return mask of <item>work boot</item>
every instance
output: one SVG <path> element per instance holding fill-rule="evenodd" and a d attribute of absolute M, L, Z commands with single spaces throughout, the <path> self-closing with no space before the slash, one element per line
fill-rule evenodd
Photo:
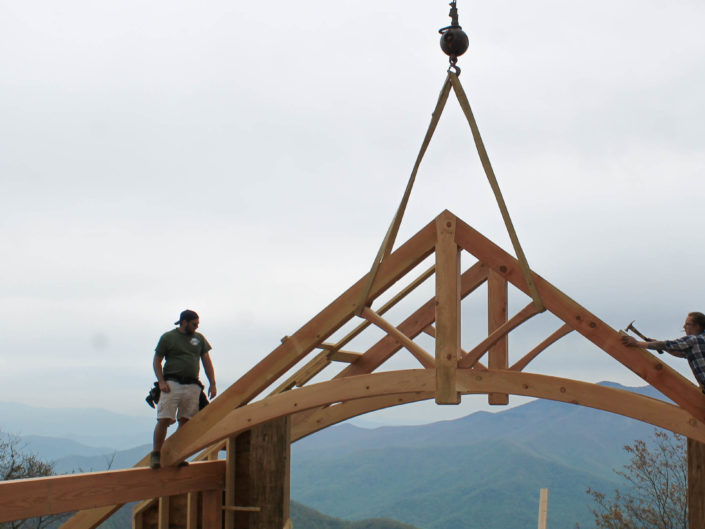
<path fill-rule="evenodd" d="M 150 468 L 154 469 L 158 469 L 161 467 L 160 460 L 160 452 L 158 451 L 152 451 L 150 457 Z"/>

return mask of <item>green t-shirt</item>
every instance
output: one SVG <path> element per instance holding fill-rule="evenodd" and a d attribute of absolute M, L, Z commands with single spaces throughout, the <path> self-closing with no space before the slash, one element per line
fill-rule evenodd
<path fill-rule="evenodd" d="M 166 361 L 163 371 L 164 376 L 171 375 L 180 377 L 197 379 L 199 374 L 199 364 L 201 356 L 211 350 L 211 346 L 202 334 L 197 332 L 193 334 L 187 334 L 181 333 L 178 329 L 174 329 L 163 334 L 160 339 L 155 350 L 157 355 L 166 359 Z"/>

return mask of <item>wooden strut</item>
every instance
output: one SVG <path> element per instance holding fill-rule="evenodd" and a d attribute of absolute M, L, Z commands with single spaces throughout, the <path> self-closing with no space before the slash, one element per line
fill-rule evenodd
<path fill-rule="evenodd" d="M 562 326 L 548 337 L 509 368 L 511 371 L 521 371 L 546 348 L 564 336 L 570 333 L 573 329 L 568 324 L 563 324 Z"/>
<path fill-rule="evenodd" d="M 543 312 L 545 308 L 533 280 L 530 267 L 520 243 L 483 142 L 466 94 L 456 73 L 449 71 L 442 88 L 428 128 L 400 204 L 370 269 L 365 286 L 356 305 L 355 315 L 362 316 L 363 308 L 369 305 L 369 295 L 379 267 L 382 262 L 390 253 L 395 241 L 402 220 L 419 167 L 445 107 L 452 86 L 453 90 L 470 127 L 478 154 L 483 168 L 500 210 L 501 215 L 508 233 L 527 284 L 528 291 L 536 307 L 538 312 Z"/>
<path fill-rule="evenodd" d="M 405 346 L 420 363 L 426 368 L 431 368 L 435 366 L 435 361 L 433 357 L 401 331 L 385 320 L 369 308 L 365 307 L 362 313 L 363 317 L 376 325 Z"/>
<path fill-rule="evenodd" d="M 525 307 L 513 317 L 505 323 L 500 326 L 481 342 L 459 361 L 458 367 L 465 368 L 473 367 L 476 362 L 486 353 L 489 348 L 511 331 L 538 313 L 536 306 L 532 303 Z"/>

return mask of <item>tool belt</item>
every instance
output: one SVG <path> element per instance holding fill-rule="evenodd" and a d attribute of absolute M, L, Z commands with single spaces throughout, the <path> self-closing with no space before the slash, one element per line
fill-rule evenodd
<path fill-rule="evenodd" d="M 194 384 L 199 385 L 201 389 L 204 389 L 204 385 L 198 379 L 190 377 L 182 377 L 175 375 L 165 375 L 163 379 L 174 381 L 184 385 Z"/>
<path fill-rule="evenodd" d="M 164 377 L 167 380 L 175 381 L 181 384 L 196 384 L 200 386 L 201 390 L 199 397 L 199 411 L 209 404 L 209 402 L 204 390 L 204 385 L 197 379 L 186 377 L 180 377 L 173 375 L 169 375 Z M 150 407 L 154 408 L 156 403 L 160 400 L 161 393 L 158 382 L 155 382 L 153 386 L 150 390 L 145 400 Z"/>

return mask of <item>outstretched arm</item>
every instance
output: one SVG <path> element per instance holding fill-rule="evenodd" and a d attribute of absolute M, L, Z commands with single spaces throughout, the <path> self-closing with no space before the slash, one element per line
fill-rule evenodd
<path fill-rule="evenodd" d="M 638 347 L 655 350 L 664 350 L 670 354 L 677 357 L 684 358 L 685 356 L 682 352 L 675 350 L 670 350 L 666 349 L 665 341 L 649 340 L 651 341 L 637 341 L 634 337 L 626 335 L 622 335 L 622 343 L 629 346 Z"/>
<path fill-rule="evenodd" d="M 207 377 L 209 381 L 209 389 L 208 394 L 210 399 L 214 399 L 217 394 L 217 391 L 214 370 L 212 362 L 208 351 L 201 356 L 202 363 Z"/>

